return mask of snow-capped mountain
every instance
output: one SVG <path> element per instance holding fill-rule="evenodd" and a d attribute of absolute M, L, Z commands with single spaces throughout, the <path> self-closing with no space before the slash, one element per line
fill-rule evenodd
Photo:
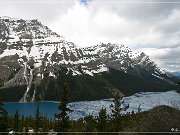
<path fill-rule="evenodd" d="M 97 75 L 102 75 L 102 73 L 111 73 L 109 69 L 113 69 L 126 74 L 136 76 L 137 78 L 146 80 L 150 82 L 154 81 L 156 83 L 163 83 L 169 86 L 178 86 L 177 80 L 171 75 L 167 73 L 161 69 L 146 55 L 142 52 L 134 52 L 129 48 L 123 45 L 115 44 L 102 44 L 84 48 L 79 47 L 73 43 L 66 41 L 63 37 L 52 31 L 46 26 L 37 20 L 29 20 L 15 19 L 7 17 L 1 17 L 0 21 L 0 77 L 1 83 L 0 83 L 2 91 L 6 91 L 6 89 L 18 88 L 21 87 L 22 89 L 16 99 L 25 102 L 23 101 L 37 100 L 37 86 L 40 86 L 42 82 L 46 78 L 50 77 L 57 81 L 59 76 L 59 72 L 62 71 L 62 67 L 66 69 L 65 74 L 70 75 L 73 77 L 77 78 L 77 76 L 90 75 L 92 80 Z M 118 87 L 112 84 L 111 88 L 108 87 L 108 91 Z M 41 96 L 38 96 L 40 100 L 44 99 L 42 94 Z M 109 83 L 106 79 L 106 84 L 110 84 Z"/>
<path fill-rule="evenodd" d="M 42 39 L 47 38 L 60 37 L 57 33 L 53 32 L 46 26 L 42 25 L 39 21 L 35 19 L 36 20 L 26 20 L 13 18 L 7 17 L 1 17 L 0 25 L 1 27 L 1 32 L 0 30 L 1 37 L 1 41 L 9 39 L 7 40 L 10 42 L 16 42 L 20 40 L 18 39 Z"/>

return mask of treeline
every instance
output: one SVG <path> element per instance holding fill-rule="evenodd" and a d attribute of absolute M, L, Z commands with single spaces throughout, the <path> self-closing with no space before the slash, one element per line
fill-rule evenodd
<path fill-rule="evenodd" d="M 90 101 L 103 99 L 112 98 L 113 97 L 112 93 L 115 89 L 121 91 L 124 95 L 129 96 L 139 92 L 162 92 L 174 89 L 175 90 L 180 88 L 180 85 L 172 85 L 160 80 L 155 77 L 151 75 L 150 76 L 146 75 L 149 73 L 144 73 L 144 76 L 146 79 L 133 75 L 125 73 L 122 71 L 117 70 L 110 68 L 109 67 L 109 72 L 103 72 L 100 74 L 95 74 L 92 76 L 85 74 L 74 76 L 73 76 L 70 70 L 68 74 L 65 74 L 69 71 L 65 68 L 61 67 L 61 68 L 56 75 L 58 79 L 54 79 L 54 78 L 49 76 L 49 73 L 45 74 L 43 79 L 39 85 L 40 86 L 36 86 L 32 87 L 32 92 L 31 96 L 33 96 L 33 92 L 35 88 L 36 90 L 36 101 L 44 99 L 42 100 L 50 101 L 52 100 L 59 101 L 59 96 L 63 86 L 64 79 L 66 78 L 69 84 L 69 100 L 70 102 L 81 101 Z"/>
<path fill-rule="evenodd" d="M 169 107 L 163 106 L 158 107 L 150 111 L 146 112 L 141 112 L 141 108 L 138 109 L 138 113 L 129 113 L 125 115 L 121 115 L 121 111 L 124 109 L 128 109 L 128 106 L 122 108 L 120 95 L 117 93 L 113 94 L 114 98 L 113 103 L 110 107 L 112 112 L 111 115 L 108 115 L 106 109 L 102 108 L 99 112 L 98 116 L 94 117 L 92 115 L 76 120 L 71 120 L 68 115 L 72 110 L 67 106 L 68 102 L 68 93 L 69 89 L 67 81 L 65 79 L 64 83 L 63 88 L 61 92 L 60 104 L 58 108 L 60 110 L 55 115 L 55 119 L 50 119 L 46 116 L 42 116 L 38 106 L 33 117 L 27 117 L 21 116 L 17 110 L 14 116 L 9 116 L 7 111 L 4 108 L 2 100 L 0 100 L 0 131 L 2 135 L 2 132 L 7 132 L 3 134 L 8 134 L 8 132 L 16 134 L 34 133 L 35 134 L 41 133 L 42 134 L 50 134 L 54 132 L 59 133 L 64 133 L 71 134 L 68 132 L 83 132 L 83 134 L 90 134 L 91 131 L 93 135 L 94 134 L 98 134 L 98 132 L 108 133 L 111 132 L 115 134 L 115 132 L 170 132 L 174 127 L 174 131 L 176 128 L 180 129 L 180 111 Z"/>
<path fill-rule="evenodd" d="M 43 73 L 44 77 L 41 81 L 40 76 L 34 76 L 33 82 L 31 87 L 28 93 L 29 99 L 27 100 L 31 101 L 35 96 L 35 101 L 59 101 L 60 93 L 63 88 L 64 79 L 66 78 L 69 84 L 69 102 L 82 101 L 89 101 L 105 99 L 109 98 L 113 98 L 112 92 L 117 90 L 121 92 L 126 96 L 130 96 L 136 93 L 141 92 L 162 92 L 170 90 L 180 90 L 180 85 L 174 85 L 170 84 L 151 75 L 149 76 L 145 71 L 143 78 L 110 68 L 109 67 L 109 72 L 103 72 L 99 74 L 95 74 L 92 76 L 85 74 L 73 76 L 71 70 L 69 71 L 64 67 L 60 67 L 61 69 L 53 73 L 57 76 L 55 77 L 49 76 L 49 71 Z M 26 90 L 27 86 L 25 85 L 19 85 L 15 86 L 6 88 L 0 87 L 0 94 L 3 98 L 3 101 L 10 102 L 17 102 L 21 100 Z M 24 74 L 18 74 L 21 76 Z M 36 90 L 35 95 L 33 94 Z"/>

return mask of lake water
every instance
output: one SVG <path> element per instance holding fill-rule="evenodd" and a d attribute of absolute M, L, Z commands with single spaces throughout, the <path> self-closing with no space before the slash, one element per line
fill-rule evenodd
<path fill-rule="evenodd" d="M 39 106 L 39 107 L 41 114 L 45 116 L 46 115 L 50 118 L 54 118 L 54 114 L 58 112 L 58 107 L 59 103 L 57 102 L 38 102 L 22 103 L 16 103 L 12 102 L 14 103 L 7 102 L 9 103 L 5 103 L 5 107 L 10 115 L 14 115 L 17 110 L 19 111 L 19 114 L 26 116 L 24 117 L 29 116 L 34 116 L 36 110 L 38 106 Z"/>
<path fill-rule="evenodd" d="M 133 111 L 131 110 L 137 111 L 139 104 L 140 106 L 142 111 L 145 111 L 153 108 L 160 105 L 165 105 L 173 107 L 178 108 L 180 109 L 180 94 L 178 93 L 174 90 L 170 91 L 164 92 L 145 92 L 137 93 L 131 96 L 123 98 L 124 102 L 125 105 L 129 104 L 129 108 L 125 111 L 121 113 L 125 113 Z M 13 103 L 7 102 L 9 103 L 5 103 L 5 108 L 6 108 L 10 115 L 14 115 L 17 109 L 21 115 L 27 116 L 31 116 L 33 117 L 38 105 L 42 115 L 47 115 L 48 117 L 53 119 L 55 113 L 59 112 L 58 107 L 59 103 L 57 102 L 40 102 L 20 103 Z M 68 104 L 69 108 L 70 108 L 74 111 L 69 114 L 70 118 L 72 119 L 76 119 L 81 118 L 90 114 L 96 116 L 101 108 L 106 108 L 108 114 L 112 113 L 109 106 L 112 104 L 112 99 L 105 99 L 103 100 L 93 101 L 73 102 Z"/>

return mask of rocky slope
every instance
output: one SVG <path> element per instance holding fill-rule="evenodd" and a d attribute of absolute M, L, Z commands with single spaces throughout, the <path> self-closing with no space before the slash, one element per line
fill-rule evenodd
<path fill-rule="evenodd" d="M 72 88 L 70 92 L 71 98 L 72 100 L 91 100 L 99 98 L 104 98 L 111 97 L 114 91 L 120 91 L 126 94 L 132 94 L 136 91 L 143 91 L 154 90 L 155 88 L 163 90 L 171 88 L 175 89 L 179 88 L 178 79 L 162 70 L 146 55 L 142 52 L 134 52 L 129 48 L 123 45 L 115 44 L 101 44 L 85 48 L 81 48 L 74 44 L 75 43 L 65 41 L 63 37 L 52 31 L 37 20 L 29 20 L 15 19 L 7 17 L 2 17 L 0 20 L 0 80 L 1 92 L 5 101 L 19 101 L 24 102 L 38 100 L 58 100 L 60 92 L 58 92 L 62 85 L 64 76 L 68 76 Z M 125 82 L 119 80 L 124 80 L 125 78 L 132 81 L 129 86 L 123 86 Z M 78 95 L 79 91 L 74 89 L 82 90 L 82 93 L 89 93 L 89 95 L 85 95 L 86 99 L 83 98 L 83 95 Z M 16 96 L 14 97 L 10 96 L 13 92 Z M 137 87 L 132 83 L 136 81 Z M 127 89 L 125 90 L 119 90 L 121 89 Z M 96 87 L 98 84 L 99 88 Z"/>

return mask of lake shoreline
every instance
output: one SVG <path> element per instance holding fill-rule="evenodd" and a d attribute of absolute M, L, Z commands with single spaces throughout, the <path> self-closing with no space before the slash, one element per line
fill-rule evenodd
<path fill-rule="evenodd" d="M 122 99 L 124 103 L 122 104 L 129 104 L 129 109 L 128 107 L 127 111 L 122 111 L 123 114 L 134 111 L 137 112 L 138 108 L 138 106 L 140 106 L 142 111 L 146 111 L 151 109 L 157 106 L 164 105 L 165 105 L 176 108 L 179 107 L 180 109 L 180 94 L 175 91 L 176 90 L 170 90 L 172 91 L 162 92 L 140 92 L 128 97 L 125 97 Z M 54 101 L 40 101 L 36 102 L 26 102 L 22 103 L 14 102 L 7 102 L 5 103 L 5 107 L 10 115 L 14 115 L 14 113 L 18 110 L 20 114 L 25 116 L 26 117 L 30 116 L 33 117 L 37 108 L 38 105 L 40 110 L 40 111 L 45 117 L 46 115 L 50 118 L 54 118 L 54 114 L 58 112 L 59 112 L 58 107 L 60 102 Z M 108 114 L 111 114 L 110 106 L 112 103 L 112 97 L 111 99 L 107 99 L 92 101 L 86 101 L 72 102 L 68 104 L 69 107 L 73 110 L 75 110 L 73 112 L 69 113 L 69 115 L 71 119 L 75 119 L 82 118 L 89 115 L 97 116 L 100 109 L 102 108 L 106 108 Z"/>

